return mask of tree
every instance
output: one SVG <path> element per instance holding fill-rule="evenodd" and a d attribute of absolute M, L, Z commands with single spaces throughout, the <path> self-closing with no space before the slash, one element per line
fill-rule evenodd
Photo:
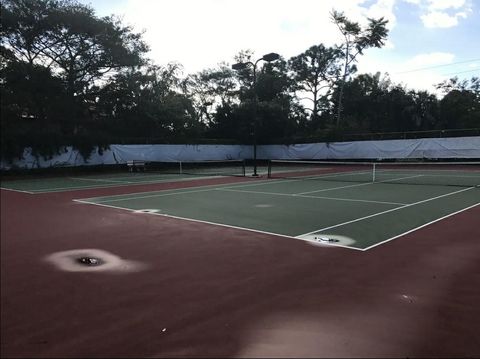
<path fill-rule="evenodd" d="M 95 111 L 99 95 L 98 91 L 111 75 L 129 67 L 141 65 L 147 48 L 140 34 L 133 33 L 129 27 L 125 27 L 114 17 L 97 18 L 92 8 L 78 3 L 73 0 L 4 0 L 1 5 L 2 21 L 0 42 L 2 97 L 2 108 L 10 109 L 2 114 L 2 130 L 2 138 L 10 137 L 9 143 L 24 142 L 12 140 L 37 129 L 37 136 L 32 136 L 31 147 L 43 147 L 42 151 L 50 153 L 64 144 L 79 144 L 87 157 L 94 145 L 99 144 L 98 125 L 95 121 Z M 21 101 L 17 100 L 22 92 L 25 95 Z M 16 131 L 16 128 L 24 128 L 23 132 Z"/>
<path fill-rule="evenodd" d="M 335 81 L 339 77 L 340 71 L 339 61 L 341 53 L 337 48 L 327 48 L 322 44 L 311 47 L 303 53 L 297 56 L 293 57 L 289 60 L 289 67 L 292 74 L 293 86 L 294 91 L 305 93 L 307 97 L 300 98 L 300 100 L 308 100 L 312 102 L 312 108 L 307 108 L 311 113 L 310 119 L 313 121 L 318 118 L 319 112 L 328 108 L 328 103 Z"/>
<path fill-rule="evenodd" d="M 3 159 L 9 160 L 15 157 L 21 157 L 25 147 L 32 147 L 34 153 L 41 153 L 48 156 L 54 154 L 63 136 L 62 123 L 68 116 L 70 110 L 68 106 L 64 106 L 66 98 L 62 82 L 58 79 L 52 76 L 49 70 L 39 66 L 13 61 L 0 69 L 0 74 L 1 128 L 1 153 Z"/>
<path fill-rule="evenodd" d="M 469 91 L 473 92 L 476 96 L 480 96 L 480 77 L 473 77 L 469 80 L 467 79 L 461 80 L 457 77 L 453 77 L 438 84 L 435 87 L 443 93 L 446 94 L 453 90 L 465 91 Z"/>
<path fill-rule="evenodd" d="M 196 74 L 190 76 L 183 82 L 183 93 L 192 100 L 198 115 L 201 120 L 210 125 L 212 120 L 212 113 L 208 110 L 217 106 L 225 106 L 233 100 L 237 83 L 233 70 L 225 63 L 220 63 L 217 68 L 209 69 L 204 70 Z"/>
<path fill-rule="evenodd" d="M 343 124 L 343 127 L 352 131 L 366 132 L 373 131 L 380 131 L 389 122 L 385 99 L 386 100 L 392 85 L 388 77 L 382 77 L 380 73 L 373 74 L 360 74 L 344 85 L 345 106 L 344 117 L 349 120 Z M 337 87 L 334 94 L 335 101 L 338 101 L 338 92 L 341 87 Z"/>
<path fill-rule="evenodd" d="M 297 124 L 292 115 L 292 111 L 294 104 L 293 96 L 291 95 L 292 81 L 288 75 L 287 62 L 280 60 L 269 63 L 265 63 L 261 70 L 257 76 L 257 83 L 256 90 L 258 98 L 258 109 L 257 113 L 258 125 L 258 138 L 260 143 L 265 143 L 270 142 L 275 139 L 277 140 L 292 136 L 297 130 Z"/>
<path fill-rule="evenodd" d="M 209 135 L 218 138 L 233 139 L 245 143 L 249 143 L 255 138 L 260 142 L 266 142 L 272 139 L 291 135 L 295 132 L 296 122 L 290 115 L 293 104 L 293 99 L 290 93 L 291 81 L 288 74 L 286 61 L 278 60 L 270 63 L 257 61 L 256 80 L 254 84 L 253 67 L 248 66 L 233 73 L 233 78 L 229 78 L 230 71 L 224 73 L 225 77 L 222 76 L 222 83 L 229 86 L 223 87 L 226 100 L 219 103 L 212 119 Z M 253 54 L 249 51 L 242 51 L 234 58 L 237 63 L 252 63 Z"/>
<path fill-rule="evenodd" d="M 205 96 L 206 102 L 217 102 L 223 104 L 230 101 L 236 86 L 234 71 L 225 63 L 221 63 L 218 68 L 205 70 L 195 75 L 198 94 Z"/>
<path fill-rule="evenodd" d="M 451 91 L 441 99 L 439 105 L 440 119 L 439 124 L 441 129 L 459 129 L 480 128 L 480 102 L 478 97 L 471 91 L 455 89 Z"/>
<path fill-rule="evenodd" d="M 476 128 L 480 128 L 480 77 L 473 77 L 469 80 L 459 80 L 456 76 L 437 85 L 437 89 L 441 90 L 445 95 L 440 101 L 439 105 L 440 109 L 440 122 L 439 124 L 442 129 L 450 129 L 454 128 L 459 129 Z"/>
<path fill-rule="evenodd" d="M 226 101 L 222 101 L 217 105 L 215 113 L 210 124 L 208 135 L 212 137 L 219 138 L 231 139 L 247 143 L 251 141 L 253 132 L 253 123 L 255 107 L 254 91 L 253 70 L 250 66 L 241 70 L 233 71 L 228 68 L 224 70 L 224 74 L 219 77 L 227 79 L 228 89 L 228 96 L 223 97 Z M 253 52 L 249 50 L 241 50 L 234 58 L 235 63 L 245 63 L 250 62 L 253 56 Z M 204 80 L 211 81 L 213 78 L 203 77 Z M 233 77 L 229 78 L 230 74 Z"/>
<path fill-rule="evenodd" d="M 174 137 L 183 138 L 194 135 L 198 135 L 201 130 L 191 99 L 177 90 L 182 82 L 180 78 L 181 66 L 175 62 L 164 66 L 151 65 L 140 70 L 133 69 L 120 73 L 113 77 L 109 83 L 104 86 L 100 92 L 98 107 L 104 117 L 115 119 L 112 124 L 111 133 L 121 137 L 156 137 L 171 141 Z"/>
<path fill-rule="evenodd" d="M 37 46 L 42 40 L 42 35 L 46 32 L 48 27 L 49 7 L 53 7 L 53 3 L 49 1 L 33 0 L 6 0 L 1 3 L 2 19 L 0 45 L 2 49 L 2 55 L 7 53 L 10 60 L 24 61 L 31 65 L 38 61 L 37 59 L 41 54 L 42 47 Z"/>
<path fill-rule="evenodd" d="M 421 130 L 425 131 L 429 130 L 433 130 L 437 128 L 439 117 L 438 108 L 439 110 L 439 102 L 436 96 L 425 91 L 414 91 L 412 90 L 407 93 L 412 99 L 412 106 L 406 109 L 412 117 L 414 127 L 410 130 Z"/>
<path fill-rule="evenodd" d="M 336 47 L 341 51 L 343 60 L 343 69 L 342 77 L 339 83 L 340 88 L 338 92 L 337 113 L 336 126 L 339 127 L 341 120 L 341 114 L 343 110 L 343 96 L 345 84 L 349 75 L 356 71 L 355 63 L 358 56 L 363 54 L 366 49 L 373 47 L 379 48 L 383 46 L 388 34 L 388 30 L 386 27 L 388 21 L 383 18 L 375 19 L 368 18 L 368 26 L 362 29 L 360 25 L 347 19 L 343 12 L 331 11 L 331 18 L 338 28 L 343 37 L 343 43 Z"/>
<path fill-rule="evenodd" d="M 438 122 L 438 100 L 434 95 L 424 91 L 418 91 L 408 90 L 401 86 L 393 84 L 387 76 L 382 77 L 380 73 L 373 74 L 361 74 L 346 83 L 344 88 L 345 104 L 344 118 L 348 120 L 344 126 L 345 129 L 362 133 L 381 132 L 400 132 L 424 130 L 431 130 L 435 128 Z"/>
<path fill-rule="evenodd" d="M 104 78 L 111 71 L 131 66 L 137 66 L 143 63 L 142 56 L 148 49 L 147 45 L 141 40 L 141 34 L 133 33 L 131 28 L 122 26 L 121 22 L 114 17 L 97 18 L 92 8 L 72 0 L 4 0 L 2 8 L 5 25 L 3 29 L 1 43 L 3 47 L 11 50 L 17 61 L 25 61 L 31 64 L 41 65 L 49 69 L 64 80 L 67 92 L 71 96 L 82 96 L 93 86 L 94 82 Z"/>

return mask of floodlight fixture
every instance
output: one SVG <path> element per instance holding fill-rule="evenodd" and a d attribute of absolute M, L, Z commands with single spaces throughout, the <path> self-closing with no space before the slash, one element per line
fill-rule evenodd
<path fill-rule="evenodd" d="M 256 88 L 256 70 L 257 64 L 261 61 L 271 62 L 279 59 L 280 55 L 276 53 L 272 52 L 264 55 L 258 59 L 254 63 L 250 61 L 240 63 L 236 63 L 232 65 L 232 69 L 237 70 L 242 70 L 246 69 L 250 64 L 253 68 L 253 79 L 252 86 L 254 94 L 254 104 L 253 127 L 253 161 L 254 171 L 253 176 L 258 178 L 257 167 L 257 123 L 258 121 L 257 116 L 257 112 L 258 102 Z"/>
<path fill-rule="evenodd" d="M 267 54 L 262 57 L 263 60 L 269 62 L 277 60 L 280 58 L 280 55 L 272 52 Z"/>

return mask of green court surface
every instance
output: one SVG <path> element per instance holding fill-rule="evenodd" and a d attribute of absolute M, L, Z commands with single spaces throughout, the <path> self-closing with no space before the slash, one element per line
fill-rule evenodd
<path fill-rule="evenodd" d="M 359 183 L 336 181 L 285 179 L 269 180 L 263 179 L 253 182 L 236 184 L 207 186 L 76 200 L 81 203 L 135 211 L 142 215 L 153 215 L 166 216 L 224 226 L 294 238 L 322 245 L 342 246 L 360 250 L 365 250 L 413 231 L 447 217 L 478 205 L 480 201 L 480 188 L 431 185 L 416 185 L 391 183 Z"/>
<path fill-rule="evenodd" d="M 299 171 L 298 167 L 312 164 L 288 162 L 288 167 L 274 174 L 268 169 L 273 178 L 266 178 L 267 169 L 262 167 L 258 171 L 264 178 L 233 184 L 213 185 L 75 200 L 81 203 L 138 211 L 140 215 L 152 215 L 166 216 L 224 226 L 294 238 L 322 245 L 340 246 L 362 250 L 368 249 L 480 204 L 480 173 L 478 164 L 451 167 L 443 165 L 427 168 L 409 165 L 399 168 L 388 164 L 373 174 L 369 164 L 325 164 L 313 163 L 315 170 L 310 169 Z M 146 171 L 9 181 L 2 181 L 2 188 L 34 194 L 86 189 L 193 180 L 201 178 L 213 178 L 213 172 L 196 174 L 151 172 Z"/>

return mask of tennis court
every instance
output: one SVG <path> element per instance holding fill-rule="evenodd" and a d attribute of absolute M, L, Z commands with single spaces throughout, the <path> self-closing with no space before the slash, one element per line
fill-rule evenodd
<path fill-rule="evenodd" d="M 417 163 L 374 165 L 370 163 L 332 163 L 285 161 L 272 161 L 267 169 L 260 169 L 260 173 L 269 175 L 252 181 L 191 187 L 157 191 L 75 199 L 79 203 L 133 211 L 140 214 L 164 216 L 294 238 L 320 244 L 366 250 L 478 205 L 480 201 L 480 167 L 479 163 L 455 164 L 421 164 Z M 10 183 L 10 188 L 32 193 L 110 186 L 127 185 L 205 178 L 183 174 L 127 173 L 111 177 L 101 176 L 24 182 L 20 181 Z M 243 168 L 238 173 L 245 173 Z"/>
<path fill-rule="evenodd" d="M 293 348 L 304 356 L 350 357 L 355 352 L 370 357 L 425 356 L 438 352 L 438 346 L 447 343 L 440 352 L 450 354 L 477 352 L 478 312 L 478 291 L 473 283 L 478 281 L 479 230 L 476 221 L 480 208 L 480 164 L 380 165 L 353 163 L 272 162 L 259 168 L 260 178 L 251 178 L 252 169 L 233 175 L 209 173 L 165 173 L 160 171 L 104 173 L 68 177 L 2 181 L 2 266 L 2 293 L 8 293 L 2 324 L 5 352 L 24 357 L 99 356 L 189 357 L 257 357 L 266 350 L 272 358 Z M 106 261 L 103 265 L 78 267 L 78 255 Z M 74 269 L 58 266 L 67 260 Z"/>

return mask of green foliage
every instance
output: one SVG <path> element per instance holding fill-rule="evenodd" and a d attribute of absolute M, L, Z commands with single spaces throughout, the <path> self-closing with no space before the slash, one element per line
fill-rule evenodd
<path fill-rule="evenodd" d="M 338 48 L 327 48 L 322 44 L 311 47 L 303 53 L 297 56 L 292 57 L 289 61 L 289 68 L 292 73 L 293 90 L 298 93 L 306 96 L 302 98 L 311 101 L 312 106 L 307 107 L 311 114 L 310 118 L 313 121 L 317 120 L 321 111 L 328 109 L 330 102 L 330 97 L 336 82 L 341 74 L 340 62 L 342 53 Z"/>
<path fill-rule="evenodd" d="M 34 153 L 47 156 L 57 152 L 62 146 L 72 144 L 82 151 L 86 159 L 94 146 L 102 145 L 98 135 L 94 134 L 98 125 L 95 120 L 99 117 L 95 112 L 99 88 L 96 83 L 106 78 L 108 74 L 120 71 L 126 67 L 137 66 L 143 63 L 142 55 L 148 49 L 141 39 L 141 34 L 134 34 L 129 27 L 123 27 L 115 17 L 97 18 L 92 8 L 70 0 L 4 0 L 2 4 L 2 25 L 0 34 L 2 115 L 2 158 L 10 159 L 22 156 L 23 147 L 32 147 Z"/>
<path fill-rule="evenodd" d="M 348 19 L 340 12 L 332 12 L 332 18 L 345 40 L 333 48 L 318 44 L 291 58 L 266 62 L 248 50 L 238 52 L 234 62 L 246 64 L 239 70 L 233 70 L 227 63 L 183 77 L 181 64 L 155 65 L 144 58 L 148 48 L 142 39 L 142 34 L 135 33 L 114 16 L 98 18 L 92 8 L 72 0 L 4 0 L 1 5 L 0 52 L 1 142 L 2 160 L 20 158 L 28 146 L 35 156 L 50 157 L 64 150 L 66 146 L 74 146 L 86 160 L 95 148 L 100 152 L 113 143 L 219 143 L 253 143 L 254 132 L 259 143 L 291 143 L 309 141 L 332 141 L 340 139 L 347 133 L 366 133 L 394 131 L 424 131 L 451 128 L 480 128 L 480 78 L 463 81 L 453 78 L 436 86 L 444 93 L 442 98 L 424 91 L 413 91 L 392 83 L 387 76 L 364 74 L 355 75 L 357 58 L 368 48 L 383 46 L 388 33 L 385 19 L 369 19 L 366 28 Z"/>
<path fill-rule="evenodd" d="M 466 90 L 460 90 L 454 89 L 444 96 L 440 102 L 440 128 L 476 128 L 480 127 L 480 101 L 479 96 L 472 91 Z"/>
<path fill-rule="evenodd" d="M 384 42 L 388 35 L 388 30 L 386 26 L 388 21 L 383 18 L 375 19 L 368 18 L 368 26 L 362 29 L 358 23 L 350 21 L 343 13 L 335 10 L 331 12 L 331 19 L 337 26 L 344 39 L 342 44 L 336 46 L 342 54 L 343 64 L 343 72 L 341 81 L 338 82 L 339 90 L 337 93 L 337 113 L 336 126 L 339 128 L 343 109 L 344 88 L 347 80 L 350 75 L 357 71 L 355 64 L 359 55 L 362 55 L 364 50 L 373 47 L 379 48 L 383 46 Z"/>
<path fill-rule="evenodd" d="M 2 47 L 7 48 L 11 51 L 17 60 L 48 67 L 58 76 L 64 80 L 69 94 L 82 95 L 91 87 L 92 82 L 103 77 L 114 69 L 129 66 L 136 66 L 142 64 L 141 55 L 149 49 L 141 39 L 141 34 L 132 33 L 131 28 L 122 26 L 120 21 L 114 17 L 96 18 L 93 8 L 70 0 L 4 0 L 2 8 L 3 16 L 6 26 L 2 28 Z"/>

